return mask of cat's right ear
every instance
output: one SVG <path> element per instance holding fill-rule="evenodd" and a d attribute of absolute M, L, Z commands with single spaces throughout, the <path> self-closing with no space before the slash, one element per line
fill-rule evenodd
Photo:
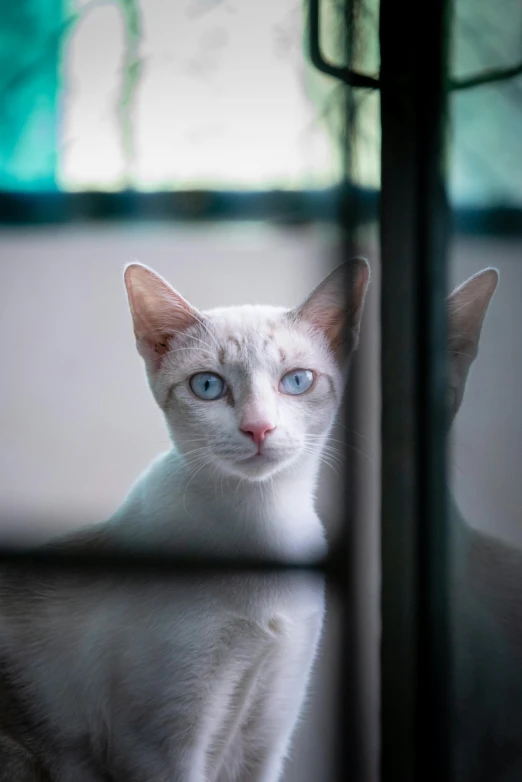
<path fill-rule="evenodd" d="M 125 267 L 124 277 L 138 351 L 148 363 L 158 364 L 164 354 L 168 351 L 171 340 L 191 326 L 201 321 L 201 316 L 191 305 L 154 271 L 143 265 L 136 263 L 131 263 Z"/>
<path fill-rule="evenodd" d="M 348 358 L 358 345 L 360 325 L 366 294 L 370 280 L 370 266 L 364 258 L 355 258 L 338 267 L 315 289 L 301 306 L 291 314 L 294 319 L 307 322 L 315 329 L 323 333 L 341 366 L 346 365 Z"/>

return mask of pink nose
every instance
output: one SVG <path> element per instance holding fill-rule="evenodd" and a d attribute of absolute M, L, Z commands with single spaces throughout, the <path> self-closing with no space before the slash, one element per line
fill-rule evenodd
<path fill-rule="evenodd" d="M 259 447 L 264 440 L 267 434 L 275 429 L 275 426 L 270 423 L 264 422 L 259 423 L 246 423 L 240 427 L 242 432 L 251 438 L 255 444 Z"/>

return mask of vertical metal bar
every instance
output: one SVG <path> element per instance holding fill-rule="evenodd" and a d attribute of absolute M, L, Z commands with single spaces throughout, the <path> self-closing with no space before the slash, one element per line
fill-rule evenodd
<path fill-rule="evenodd" d="M 337 550 L 338 593 L 341 600 L 341 634 L 340 639 L 339 702 L 336 755 L 337 767 L 336 779 L 340 782 L 368 782 L 368 772 L 365 755 L 364 724 L 362 701 L 364 697 L 362 663 L 360 651 L 361 620 L 359 615 L 360 571 L 357 565 L 357 537 L 360 532 L 360 494 L 358 490 L 356 450 L 353 446 L 353 431 L 358 429 L 356 418 L 360 409 L 359 386 L 357 379 L 357 362 L 352 361 L 349 384 L 343 405 L 344 441 L 344 522 Z M 357 108 L 352 91 L 346 91 L 342 97 L 345 127 L 343 156 L 345 182 L 339 205 L 339 223 L 342 261 L 348 261 L 356 255 L 356 232 L 359 222 L 361 205 L 353 189 L 352 176 L 353 171 L 351 142 L 355 125 Z M 342 7 L 344 29 L 343 40 L 348 66 L 345 70 L 350 74 L 357 32 L 354 22 L 355 0 L 343 0 Z M 319 52 L 319 12 L 317 9 L 317 48 Z M 313 14 L 313 6 L 319 4 L 312 0 L 309 13 Z M 347 295 L 354 289 L 351 284 Z"/>
<path fill-rule="evenodd" d="M 381 772 L 382 782 L 416 782 L 426 777 L 425 755 L 429 757 L 429 777 L 450 780 L 448 583 L 447 570 L 445 428 L 446 383 L 445 295 L 446 203 L 443 173 L 443 140 L 445 128 L 448 0 L 426 2 L 381 0 L 380 16 L 382 157 L 381 232 L 382 274 L 381 304 L 382 438 L 382 531 Z"/>
<path fill-rule="evenodd" d="M 336 781 L 343 782 L 348 779 L 354 782 L 367 782 L 364 766 L 361 708 L 361 680 L 357 615 L 358 573 L 355 560 L 357 553 L 356 537 L 359 517 L 358 494 L 355 482 L 356 475 L 355 450 L 351 446 L 353 423 L 358 408 L 357 387 L 353 373 L 353 363 L 348 391 L 345 396 L 342 412 L 343 416 L 345 445 L 343 457 L 344 467 L 343 526 L 334 555 L 337 574 L 338 595 L 341 601 L 341 620 L 338 720 L 336 742 Z M 353 200 L 345 195 L 341 200 L 339 217 L 342 236 L 342 252 L 343 260 L 354 258 L 355 250 L 353 233 L 354 225 L 354 209 L 356 205 Z"/>

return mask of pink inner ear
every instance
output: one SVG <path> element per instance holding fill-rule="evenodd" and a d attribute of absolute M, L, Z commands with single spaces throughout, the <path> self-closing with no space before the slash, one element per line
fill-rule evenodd
<path fill-rule="evenodd" d="M 169 341 L 195 323 L 199 321 L 199 316 L 189 303 L 155 273 L 145 267 L 134 265 L 126 269 L 125 280 L 138 348 L 145 359 L 156 360 L 169 351 Z"/>
<path fill-rule="evenodd" d="M 316 327 L 323 331 L 331 342 L 335 342 L 338 338 L 343 328 L 345 317 L 345 313 L 337 307 L 329 307 L 331 308 L 320 309 L 313 313 L 313 322 Z"/>
<path fill-rule="evenodd" d="M 345 356 L 347 351 L 354 350 L 357 346 L 359 326 L 366 291 L 369 281 L 369 265 L 362 259 L 355 259 L 335 269 L 312 293 L 299 310 L 300 316 L 324 333 L 330 343 L 332 350 L 341 357 Z"/>

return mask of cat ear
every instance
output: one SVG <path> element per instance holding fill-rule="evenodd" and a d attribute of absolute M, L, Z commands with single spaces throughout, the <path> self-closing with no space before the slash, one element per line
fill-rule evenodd
<path fill-rule="evenodd" d="M 370 269 L 366 259 L 356 258 L 343 264 L 333 271 L 310 295 L 306 300 L 293 314 L 295 319 L 305 321 L 324 333 L 333 352 L 342 364 L 349 354 L 356 349 L 358 343 L 360 324 L 366 292 L 370 281 Z"/>
<path fill-rule="evenodd" d="M 169 350 L 169 340 L 201 320 L 199 313 L 159 275 L 144 265 L 133 263 L 125 266 L 124 277 L 138 350 L 146 360 L 158 360 Z"/>
<path fill-rule="evenodd" d="M 450 361 L 450 406 L 451 418 L 455 415 L 461 403 L 468 374 L 471 365 L 477 354 L 482 325 L 492 296 L 496 288 L 498 280 L 498 271 L 493 268 L 488 268 L 474 275 L 455 290 L 448 299 L 448 346 Z"/>

